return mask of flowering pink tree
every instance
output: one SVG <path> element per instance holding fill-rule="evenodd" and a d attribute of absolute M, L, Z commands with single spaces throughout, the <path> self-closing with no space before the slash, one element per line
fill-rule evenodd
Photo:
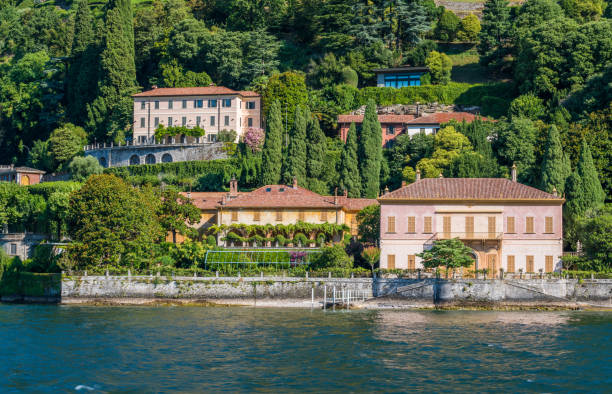
<path fill-rule="evenodd" d="M 263 145 L 265 137 L 265 133 L 263 129 L 250 127 L 246 131 L 243 136 L 245 144 L 250 148 L 252 152 L 260 151 Z"/>

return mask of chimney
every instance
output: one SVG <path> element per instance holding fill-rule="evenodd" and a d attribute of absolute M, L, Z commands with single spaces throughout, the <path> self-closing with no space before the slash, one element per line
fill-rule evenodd
<path fill-rule="evenodd" d="M 554 197 L 558 197 L 558 193 L 556 187 L 553 187 L 553 189 L 552 193 Z"/>
<path fill-rule="evenodd" d="M 234 175 L 230 181 L 230 191 L 229 193 L 230 197 L 236 197 L 238 192 L 237 180 L 236 179 Z"/>
<path fill-rule="evenodd" d="M 401 185 L 402 188 L 406 186 L 406 181 L 404 180 L 402 180 Z"/>
<path fill-rule="evenodd" d="M 338 189 L 336 186 L 334 193 L 334 205 L 338 205 L 338 195 L 337 193 Z"/>
<path fill-rule="evenodd" d="M 190 201 L 191 199 L 191 191 L 187 192 L 187 197 Z"/>
<path fill-rule="evenodd" d="M 440 180 L 441 179 L 443 178 L 443 174 L 441 172 L 439 175 Z"/>
<path fill-rule="evenodd" d="M 389 189 L 387 185 L 384 190 L 384 194 L 388 194 L 389 193 Z"/>
<path fill-rule="evenodd" d="M 225 205 L 226 205 L 226 197 L 225 194 L 222 198 L 222 203 L 220 204 Z"/>
<path fill-rule="evenodd" d="M 292 184 L 293 189 L 297 189 L 298 187 L 298 182 L 297 177 L 293 177 L 293 186 Z"/>
<path fill-rule="evenodd" d="M 152 85 L 152 89 L 156 89 L 159 87 L 156 85 Z"/>
<path fill-rule="evenodd" d="M 420 169 L 417 169 L 416 172 L 416 181 L 419 181 L 421 178 L 421 173 Z"/>
<path fill-rule="evenodd" d="M 517 168 L 515 163 L 513 163 L 511 171 L 511 176 L 512 182 L 517 182 Z"/>

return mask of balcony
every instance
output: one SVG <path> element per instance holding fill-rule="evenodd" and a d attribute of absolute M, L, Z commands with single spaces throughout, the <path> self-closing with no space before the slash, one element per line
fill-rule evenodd
<path fill-rule="evenodd" d="M 436 240 L 445 239 L 458 238 L 462 240 L 472 241 L 473 240 L 501 240 L 503 237 L 503 232 L 439 232 L 435 233 L 433 238 Z"/>

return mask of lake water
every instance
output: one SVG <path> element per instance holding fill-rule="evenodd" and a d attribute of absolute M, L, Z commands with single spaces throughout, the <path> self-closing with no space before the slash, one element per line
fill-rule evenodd
<path fill-rule="evenodd" d="M 0 392 L 179 392 L 226 391 L 393 392 L 417 390 L 437 391 L 518 392 L 612 392 L 612 313 L 596 312 L 388 311 L 325 311 L 314 310 L 193 307 L 124 307 L 0 305 Z"/>

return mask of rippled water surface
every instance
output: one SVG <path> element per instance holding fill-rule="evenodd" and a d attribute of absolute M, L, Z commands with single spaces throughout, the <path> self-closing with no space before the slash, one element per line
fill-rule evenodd
<path fill-rule="evenodd" d="M 108 307 L 0 305 L 0 392 L 115 392 L 290 391 L 395 392 L 417 390 L 438 391 L 573 392 L 612 392 L 612 313 L 598 312 L 353 311 L 341 312 L 280 309 L 177 307 Z"/>

